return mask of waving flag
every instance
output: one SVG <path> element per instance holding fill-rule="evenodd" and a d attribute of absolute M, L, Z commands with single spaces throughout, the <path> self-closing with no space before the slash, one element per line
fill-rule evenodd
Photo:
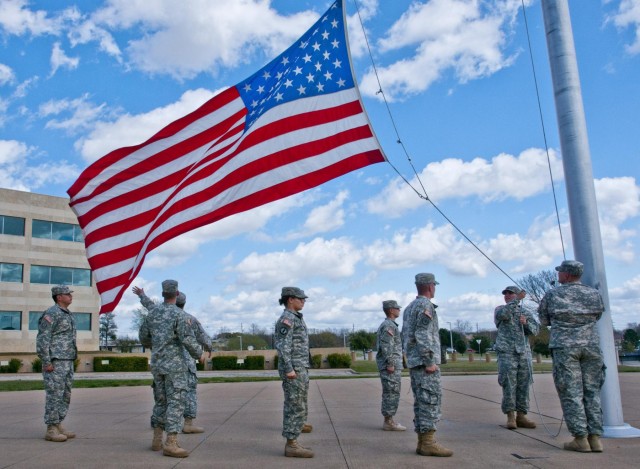
<path fill-rule="evenodd" d="M 362 105 L 350 62 L 342 0 L 337 0 L 307 33 L 287 50 L 249 78 L 215 96 L 194 112 L 170 124 L 142 144 L 115 150 L 90 165 L 69 189 L 70 203 L 83 230 L 88 260 L 95 276 L 102 303 L 100 313 L 113 312 L 126 289 L 136 276 L 149 252 L 174 237 L 223 218 L 314 187 L 341 175 L 385 159 Z"/>

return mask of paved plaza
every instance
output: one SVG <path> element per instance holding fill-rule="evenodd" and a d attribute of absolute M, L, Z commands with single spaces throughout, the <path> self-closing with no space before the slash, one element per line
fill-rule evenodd
<path fill-rule="evenodd" d="M 494 375 L 443 376 L 443 416 L 437 435 L 438 441 L 455 451 L 452 458 L 421 457 L 415 454 L 417 438 L 415 432 L 383 432 L 380 411 L 381 386 L 378 378 L 341 379 L 337 376 L 311 380 L 309 398 L 311 434 L 301 435 L 300 443 L 315 450 L 314 459 L 293 459 L 283 457 L 284 440 L 281 436 L 283 389 L 278 381 L 200 384 L 198 388 L 200 409 L 196 423 L 206 428 L 205 434 L 179 435 L 180 444 L 192 453 L 187 459 L 174 459 L 150 450 L 152 434 L 149 424 L 152 402 L 151 390 L 148 386 L 85 389 L 74 389 L 70 410 L 64 425 L 78 434 L 77 438 L 63 443 L 48 442 L 43 439 L 45 428 L 43 421 L 44 391 L 0 392 L 0 468 L 253 468 L 402 468 L 425 467 L 460 468 L 502 468 L 525 467 L 552 468 L 616 468 L 637 467 L 640 460 L 640 438 L 604 439 L 605 453 L 580 454 L 562 451 L 562 443 L 571 439 L 564 424 L 557 439 L 561 411 L 550 373 L 535 375 L 530 417 L 539 424 L 537 429 L 509 431 L 503 427 L 506 419 L 500 410 L 501 390 Z M 620 373 L 620 383 L 625 423 L 640 429 L 640 373 Z M 408 378 L 403 378 L 402 398 L 396 420 L 411 428 L 413 399 Z"/>

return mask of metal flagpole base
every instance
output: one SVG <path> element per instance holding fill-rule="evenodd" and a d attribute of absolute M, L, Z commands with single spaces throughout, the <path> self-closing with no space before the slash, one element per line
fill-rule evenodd
<path fill-rule="evenodd" d="M 635 438 L 640 437 L 640 430 L 625 423 L 624 424 L 615 426 L 604 426 L 603 429 L 604 433 L 602 436 L 606 438 Z"/>

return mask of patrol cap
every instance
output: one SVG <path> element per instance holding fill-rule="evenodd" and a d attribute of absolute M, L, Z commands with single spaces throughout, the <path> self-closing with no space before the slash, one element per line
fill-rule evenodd
<path fill-rule="evenodd" d="M 162 292 L 164 293 L 173 294 L 177 294 L 178 290 L 178 282 L 174 280 L 166 280 L 162 282 Z"/>
<path fill-rule="evenodd" d="M 440 283 L 435 280 L 435 278 L 434 274 L 430 273 L 420 273 L 415 275 L 415 283 L 416 285 L 427 284 L 438 284 Z"/>
<path fill-rule="evenodd" d="M 582 276 L 583 270 L 583 265 L 581 262 L 573 260 L 564 260 L 560 266 L 555 267 L 555 270 L 559 272 L 566 272 L 573 276 Z"/>
<path fill-rule="evenodd" d="M 73 289 L 72 291 L 68 286 L 64 285 L 58 285 L 51 288 L 52 295 L 69 294 L 73 293 Z"/>
<path fill-rule="evenodd" d="M 176 299 L 176 305 L 181 307 L 185 305 L 186 303 L 186 296 L 183 292 L 179 292 L 179 293 Z"/>
<path fill-rule="evenodd" d="M 519 287 L 515 286 L 507 286 L 502 292 L 503 295 L 509 292 L 516 294 L 516 295 L 522 292 L 522 291 Z"/>
<path fill-rule="evenodd" d="M 308 297 L 304 292 L 302 289 L 295 287 L 283 287 L 282 289 L 281 296 L 282 298 L 289 297 L 294 297 L 302 299 L 308 298 Z"/>
<path fill-rule="evenodd" d="M 382 304 L 383 310 L 390 309 L 401 309 L 401 307 L 397 302 L 396 300 L 386 300 L 382 302 Z"/>

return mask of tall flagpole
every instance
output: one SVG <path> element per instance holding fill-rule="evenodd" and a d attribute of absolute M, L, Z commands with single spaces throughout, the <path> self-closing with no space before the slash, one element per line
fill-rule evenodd
<path fill-rule="evenodd" d="M 640 437 L 640 431 L 624 422 L 622 408 L 616 356 L 601 238 L 584 110 L 582 100 L 575 48 L 567 0 L 542 0 L 542 4 L 557 116 L 575 258 L 584 264 L 583 282 L 599 290 L 603 298 L 606 310 L 597 325 L 606 368 L 606 377 L 601 392 L 605 437 L 619 438 Z"/>

